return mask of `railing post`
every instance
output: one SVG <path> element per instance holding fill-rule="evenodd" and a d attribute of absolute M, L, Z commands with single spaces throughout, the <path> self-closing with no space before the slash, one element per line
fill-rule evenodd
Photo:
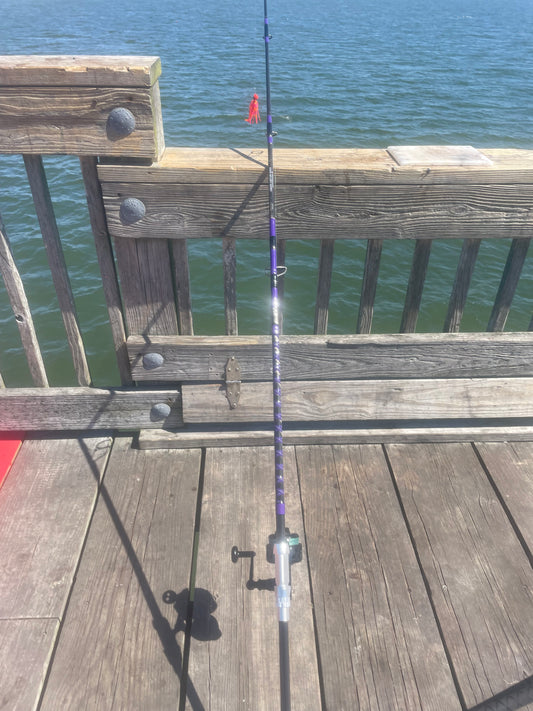
<path fill-rule="evenodd" d="M 61 245 L 59 233 L 47 182 L 41 155 L 24 155 L 24 160 L 35 207 L 48 257 L 53 280 L 62 314 L 63 319 L 79 385 L 87 386 L 91 384 L 91 379 L 77 317 L 73 294 Z"/>
<path fill-rule="evenodd" d="M 0 215 L 0 269 L 21 337 L 33 382 L 37 386 L 48 387 L 48 382 L 46 372 L 35 330 L 33 320 L 21 277 L 15 263 L 5 227 Z M 5 386 L 0 375 L 0 388 Z"/>
<path fill-rule="evenodd" d="M 106 300 L 119 373 L 123 385 L 131 384 L 132 380 L 126 345 L 126 331 L 124 322 L 121 297 L 107 224 L 100 185 L 97 174 L 97 162 L 95 157 L 89 156 L 81 156 L 80 163 L 86 192 L 89 215 L 101 274 L 104 293 Z"/>

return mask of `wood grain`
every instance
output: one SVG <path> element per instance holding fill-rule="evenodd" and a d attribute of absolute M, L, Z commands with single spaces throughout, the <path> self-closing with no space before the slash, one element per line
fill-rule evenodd
<path fill-rule="evenodd" d="M 41 155 L 24 155 L 24 161 L 36 212 L 45 246 L 52 277 L 67 336 L 68 345 L 71 353 L 75 372 L 80 386 L 90 386 L 91 378 L 79 323 L 73 294 L 63 251 L 56 219 Z"/>
<path fill-rule="evenodd" d="M 3 652 L 0 658 L 0 686 L 2 690 L 0 699 L 3 708 L 10 711 L 36 711 L 54 642 L 59 626 L 58 619 L 30 619 L 0 620 L 0 636 Z"/>
<path fill-rule="evenodd" d="M 375 297 L 380 266 L 383 243 L 383 239 L 369 239 L 367 243 L 367 248 L 363 276 L 359 309 L 356 330 L 357 333 L 368 334 L 371 330 Z"/>
<path fill-rule="evenodd" d="M 171 242 L 172 259 L 174 270 L 178 323 L 180 335 L 193 335 L 194 331 L 193 326 L 192 303 L 192 298 L 190 284 L 190 276 L 187 243 L 187 240 L 177 240 Z"/>
<path fill-rule="evenodd" d="M 481 424 L 474 420 L 461 422 L 461 426 L 454 426 L 445 422 L 440 426 L 421 423 L 417 426 L 410 423 L 404 427 L 391 425 L 359 426 L 348 427 L 329 422 L 316 423 L 315 427 L 299 428 L 284 428 L 284 443 L 288 445 L 374 444 L 390 443 L 453 442 L 517 442 L 522 441 L 531 442 L 533 438 L 533 425 L 515 425 Z M 273 431 L 267 427 L 251 429 L 244 427 L 225 426 L 218 424 L 212 426 L 206 425 L 195 427 L 191 426 L 174 431 L 156 429 L 140 431 L 138 439 L 138 446 L 143 449 L 214 447 L 273 446 Z"/>
<path fill-rule="evenodd" d="M 282 382 L 283 418 L 288 421 L 352 421 L 439 420 L 485 418 L 533 418 L 533 378 L 494 378 L 490 379 L 457 379 L 365 381 L 300 381 Z M 272 421 L 272 382 L 241 384 L 239 406 L 230 411 L 224 387 L 217 384 L 186 384 L 182 385 L 183 417 L 185 424 L 224 422 L 231 423 Z"/>
<path fill-rule="evenodd" d="M 156 709 L 160 711 L 174 711 L 178 706 L 183 647 L 183 635 L 186 613 L 181 605 L 178 612 L 171 602 L 180 595 L 187 600 L 191 560 L 200 459 L 199 450 L 144 452 L 132 449 L 130 437 L 115 442 L 64 623 L 41 706 L 41 710 L 72 709 Z"/>
<path fill-rule="evenodd" d="M 124 156 L 156 159 L 164 148 L 164 142 L 156 130 L 158 120 L 156 112 L 160 109 L 155 92 L 157 84 L 150 88 L 41 86 L 37 87 L 0 86 L 0 150 L 4 153 L 16 153 L 45 155 L 56 154 Z M 119 107 L 128 109 L 135 117 L 135 128 L 132 133 L 115 141 L 108 137 L 106 126 L 110 111 Z"/>
<path fill-rule="evenodd" d="M 461 708 L 437 628 L 381 448 L 370 445 L 337 447 L 301 447 L 296 450 L 302 490 L 302 498 L 326 709 L 369 711 L 394 709 L 400 711 L 430 710 L 457 711 Z"/>
<path fill-rule="evenodd" d="M 190 699 L 187 709 L 246 709 L 252 711 L 277 711 L 279 706 L 278 629 L 276 602 L 273 590 L 247 588 L 250 572 L 250 559 L 244 558 L 233 565 L 230 554 L 232 546 L 254 551 L 253 580 L 266 582 L 274 577 L 274 567 L 266 562 L 265 547 L 274 525 L 274 506 L 264 505 L 270 500 L 274 481 L 272 447 L 226 450 L 211 449 L 207 451 L 197 574 L 197 588 L 203 591 L 203 604 L 193 623 L 189 671 L 199 699 L 196 705 Z M 304 562 L 292 566 L 293 593 L 290 613 L 291 695 L 293 711 L 304 711 L 321 708 L 308 573 Z M 286 449 L 286 501 L 291 530 L 303 535 L 294 452 Z"/>
<path fill-rule="evenodd" d="M 481 240 L 465 240 L 463 244 L 456 273 L 443 330 L 446 332 L 458 332 L 460 325 L 475 265 L 481 242 Z"/>
<path fill-rule="evenodd" d="M 181 412 L 181 400 L 176 390 L 158 390 L 154 391 L 107 389 L 72 387 L 74 388 L 5 388 L 0 391 L 0 429 L 9 430 L 72 430 L 119 429 L 123 430 L 166 426 L 175 427 L 182 423 Z M 153 408 L 162 403 L 170 407 L 170 415 L 161 417 Z"/>
<path fill-rule="evenodd" d="M 334 250 L 334 240 L 322 240 L 320 250 L 319 267 L 317 285 L 317 293 L 315 309 L 314 334 L 326 334 L 327 330 L 331 284 Z"/>
<path fill-rule="evenodd" d="M 178 326 L 171 267 L 169 256 L 169 244 L 164 240 L 139 240 L 134 242 L 122 239 L 115 239 L 115 251 L 127 326 L 129 334 L 141 335 L 178 335 Z"/>
<path fill-rule="evenodd" d="M 530 239 L 514 239 L 511 245 L 498 290 L 487 328 L 487 331 L 503 331 L 511 306 L 512 302 L 530 245 Z"/>
<path fill-rule="evenodd" d="M 415 244 L 412 265 L 406 293 L 400 328 L 400 333 L 411 333 L 415 332 L 422 299 L 422 295 L 430 256 L 432 241 L 428 239 L 418 239 Z"/>
<path fill-rule="evenodd" d="M 48 380 L 30 309 L 22 280 L 14 259 L 11 246 L 0 214 L 0 270 L 20 334 L 34 385 L 44 387 L 48 386 Z"/>
<path fill-rule="evenodd" d="M 336 336 L 281 336 L 282 378 L 288 380 L 399 378 L 533 376 L 533 332 L 522 333 L 474 334 L 423 334 Z M 170 337 L 133 337 L 128 338 L 128 349 L 134 380 L 177 381 L 223 381 L 227 360 L 233 355 L 240 361 L 242 381 L 271 379 L 271 340 L 269 336 L 251 336 L 229 337 L 220 336 Z M 147 370 L 143 365 L 143 355 L 155 352 L 163 357 L 162 366 Z"/>
<path fill-rule="evenodd" d="M 222 241 L 222 258 L 224 278 L 225 321 L 225 334 L 233 336 L 238 334 L 237 300 L 236 285 L 236 247 L 235 240 L 231 238 L 224 238 Z"/>
<path fill-rule="evenodd" d="M 427 445 L 387 445 L 387 450 L 420 561 L 423 568 L 444 640 L 467 708 L 483 702 L 533 674 L 533 620 L 531 613 L 533 602 L 533 573 L 528 559 L 471 446 L 467 444 Z"/>
<path fill-rule="evenodd" d="M 499 444 L 486 442 L 476 444 L 476 449 L 488 471 L 491 478 L 511 519 L 519 532 L 530 558 L 533 559 L 533 446 L 532 442 Z"/>
<path fill-rule="evenodd" d="M 161 73 L 161 61 L 157 56 L 71 55 L 0 55 L 0 86 L 49 86 L 136 87 L 149 87 L 155 82 Z"/>
<path fill-rule="evenodd" d="M 385 186 L 375 185 L 282 184 L 278 181 L 276 185 L 277 215 L 280 239 L 373 239 L 527 238 L 531 233 L 533 218 L 528 211 L 533 199 L 533 185 L 402 185 Z M 248 198 L 253 185 L 224 184 L 106 183 L 102 184 L 109 228 L 112 236 L 136 239 L 154 237 L 198 239 L 227 237 L 262 239 L 268 237 L 264 227 L 267 222 L 267 187 L 262 185 Z M 123 225 L 119 216 L 120 205 L 125 196 L 141 199 L 146 207 L 146 215 L 133 225 Z"/>
<path fill-rule="evenodd" d="M 127 385 L 132 383 L 126 348 L 126 333 L 120 292 L 111 242 L 108 232 L 100 185 L 97 174 L 97 159 L 93 156 L 88 157 L 80 157 L 80 164 L 86 192 L 88 209 L 102 280 L 103 289 L 106 301 L 118 368 L 122 385 Z"/>
<path fill-rule="evenodd" d="M 105 468 L 111 445 L 110 437 L 86 437 L 77 439 L 61 439 L 25 440 L 1 489 L 0 506 L 0 619 L 62 618 L 97 495 L 99 482 Z"/>
<path fill-rule="evenodd" d="M 275 148 L 276 185 L 289 184 L 370 185 L 509 184 L 532 183 L 533 151 L 517 149 L 483 149 L 483 153 L 492 161 L 492 165 L 479 167 L 429 166 L 431 165 L 399 167 L 385 149 L 306 149 Z M 260 148 L 218 148 L 168 147 L 158 163 L 151 166 L 99 165 L 99 174 L 102 182 L 221 183 L 255 183 L 267 167 L 267 150 Z"/>

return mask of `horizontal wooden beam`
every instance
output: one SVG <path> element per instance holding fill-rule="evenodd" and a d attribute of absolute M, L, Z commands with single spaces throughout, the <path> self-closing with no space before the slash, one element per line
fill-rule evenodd
<path fill-rule="evenodd" d="M 362 422 L 377 421 L 470 419 L 475 418 L 499 418 L 502 422 L 508 418 L 533 418 L 533 378 L 511 378 L 469 379 L 325 381 L 283 382 L 281 387 L 284 420 L 293 422 L 330 421 Z M 231 410 L 226 397 L 225 386 L 214 384 L 186 384 L 182 386 L 184 424 L 217 423 L 272 422 L 272 383 L 242 383 L 238 406 Z"/>
<path fill-rule="evenodd" d="M 445 239 L 520 238 L 529 237 L 533 229 L 533 217 L 530 208 L 533 203 L 533 172 L 531 184 L 493 185 L 329 185 L 283 184 L 278 181 L 276 187 L 278 232 L 280 239 Z M 196 239 L 229 237 L 249 239 L 268 239 L 268 188 L 264 182 L 258 187 L 252 184 L 106 183 L 102 187 L 110 233 L 115 237 L 136 238 Z"/>
<path fill-rule="evenodd" d="M 49 57 L 37 58 L 0 56 L 0 153 L 97 155 L 139 157 L 153 160 L 161 157 L 164 147 L 158 80 L 161 66 L 158 58 L 106 57 Z"/>
<path fill-rule="evenodd" d="M 416 426 L 336 427 L 329 423 L 324 423 L 319 429 L 314 422 L 311 427 L 294 429 L 285 428 L 283 440 L 286 445 L 312 445 L 429 442 L 531 441 L 533 437 L 533 425 L 514 425 L 480 424 L 473 421 L 466 421 L 460 426 L 444 422 L 441 426 L 424 426 L 420 424 Z M 142 430 L 139 434 L 137 443 L 140 449 L 179 449 L 209 447 L 272 446 L 274 442 L 273 431 L 262 428 L 252 429 L 220 426 L 211 427 L 207 426 L 186 427 L 177 431 L 158 429 Z"/>
<path fill-rule="evenodd" d="M 161 74 L 161 62 L 158 56 L 83 55 L 0 55 L 0 85 L 9 86 L 41 86 L 46 85 L 63 86 L 122 86 L 151 86 Z"/>
<path fill-rule="evenodd" d="M 281 336 L 282 378 L 286 380 L 307 380 L 405 378 L 413 379 L 428 378 L 533 376 L 533 332 L 519 333 L 423 334 L 336 336 Z M 128 338 L 127 345 L 133 379 L 137 381 L 183 382 L 192 381 L 224 381 L 227 360 L 234 356 L 239 362 L 242 381 L 261 381 L 271 379 L 271 340 L 269 336 L 176 336 L 154 336 L 149 338 L 135 336 Z"/>
<path fill-rule="evenodd" d="M 181 412 L 181 399 L 177 390 L 151 390 L 101 389 L 76 387 L 74 388 L 6 388 L 0 390 L 0 430 L 32 431 L 37 430 L 89 430 L 102 429 L 135 430 L 143 428 L 179 427 L 182 423 Z"/>
<path fill-rule="evenodd" d="M 532 182 L 533 162 L 533 151 L 513 149 L 483 149 L 482 153 L 492 161 L 491 165 L 478 167 L 460 166 L 434 166 L 430 164 L 401 167 L 385 149 L 306 149 L 275 148 L 276 186 L 289 184 L 304 185 L 392 185 L 409 184 L 424 185 L 451 184 L 512 184 Z M 251 148 L 236 149 L 226 148 L 168 147 L 158 163 L 148 166 L 100 164 L 98 169 L 101 182 L 121 183 L 253 184 L 260 180 L 268 164 L 266 149 Z"/>

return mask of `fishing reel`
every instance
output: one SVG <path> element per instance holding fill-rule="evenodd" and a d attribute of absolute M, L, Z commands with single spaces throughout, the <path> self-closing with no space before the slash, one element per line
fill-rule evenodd
<path fill-rule="evenodd" d="M 291 565 L 302 561 L 303 556 L 302 545 L 298 534 L 292 533 L 287 527 L 285 530 L 285 539 L 289 546 L 289 564 Z M 233 564 L 242 558 L 248 558 L 253 559 L 256 555 L 255 551 L 250 551 L 240 550 L 237 546 L 233 546 L 231 550 L 231 557 Z M 269 536 L 269 540 L 266 549 L 266 554 L 267 562 L 275 565 L 275 557 L 274 548 L 275 544 L 279 542 L 275 533 Z"/>
<path fill-rule="evenodd" d="M 291 533 L 289 529 L 285 527 L 285 539 L 289 546 L 289 565 L 296 563 L 301 562 L 303 557 L 302 546 L 298 533 Z M 279 542 L 275 533 L 269 536 L 269 541 L 267 545 L 266 552 L 267 561 L 272 564 L 275 564 L 275 559 L 274 548 L 275 544 Z"/>

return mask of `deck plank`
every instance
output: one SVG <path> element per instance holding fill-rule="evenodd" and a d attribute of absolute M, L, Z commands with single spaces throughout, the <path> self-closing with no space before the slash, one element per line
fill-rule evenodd
<path fill-rule="evenodd" d="M 262 589 L 246 589 L 250 571 L 250 559 L 243 559 L 234 564 L 230 556 L 232 545 L 255 552 L 253 577 L 257 582 L 274 578 L 274 567 L 266 562 L 265 549 L 269 534 L 274 531 L 273 452 L 271 447 L 230 448 L 207 450 L 198 561 L 196 595 L 200 590 L 204 604 L 211 604 L 208 618 L 196 609 L 192 632 L 189 680 L 194 686 L 198 701 L 195 706 L 190 699 L 189 709 L 279 711 L 278 627 L 274 592 Z M 302 563 L 292 566 L 293 597 L 291 607 L 290 637 L 292 710 L 297 711 L 319 709 L 321 705 L 307 567 Z M 287 522 L 292 530 L 302 534 L 302 525 L 293 449 L 286 448 Z"/>
<path fill-rule="evenodd" d="M 25 439 L 0 492 L 0 709 L 27 711 L 37 707 L 60 622 L 63 615 L 97 494 L 98 484 L 110 450 L 111 438 L 99 436 L 75 439 Z"/>
<path fill-rule="evenodd" d="M 59 709 L 113 709 L 175 711 L 179 700 L 182 657 L 183 616 L 175 623 L 176 607 L 165 606 L 166 592 L 172 589 L 174 598 L 186 599 L 189 580 L 197 491 L 201 457 L 199 450 L 179 451 L 159 450 L 146 457 L 147 452 L 131 449 L 131 438 L 122 438 L 115 441 L 56 651 L 41 707 L 41 711 L 55 711 Z"/>
<path fill-rule="evenodd" d="M 0 655 L 0 708 L 6 711 L 32 711 L 37 708 L 40 690 L 44 682 L 47 667 L 59 623 L 57 619 L 43 619 L 0 620 L 0 635 L 2 651 Z"/>
<path fill-rule="evenodd" d="M 338 711 L 402 709 L 412 711 L 416 709 L 450 711 L 461 708 L 437 628 L 381 447 L 376 445 L 298 447 L 296 451 L 301 481 L 306 536 L 310 566 L 326 708 Z"/>
<path fill-rule="evenodd" d="M 420 560 L 424 570 L 447 649 L 467 708 L 480 704 L 531 676 L 533 670 L 533 572 L 528 559 L 471 445 L 464 444 L 387 445 L 387 449 Z"/>
<path fill-rule="evenodd" d="M 508 512 L 515 524 L 528 550 L 530 559 L 533 560 L 533 442 L 515 443 L 500 443 L 488 442 L 486 443 L 476 443 L 476 448 L 489 472 L 493 482 L 497 488 Z"/>
<path fill-rule="evenodd" d="M 61 618 L 96 498 L 99 479 L 108 456 L 111 443 L 110 437 L 100 437 L 69 439 L 28 439 L 24 441 L 9 475 L 3 485 L 0 498 L 0 619 L 19 618 Z"/>

